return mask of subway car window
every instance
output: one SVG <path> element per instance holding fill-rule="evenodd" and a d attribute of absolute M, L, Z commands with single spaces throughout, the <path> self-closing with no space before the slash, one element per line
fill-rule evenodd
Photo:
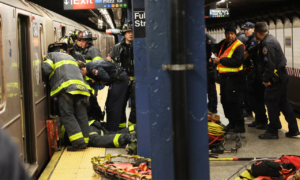
<path fill-rule="evenodd" d="M 61 30 L 61 37 L 65 36 L 66 32 L 66 29 L 64 25 Z"/>
<path fill-rule="evenodd" d="M 4 106 L 4 88 L 3 84 L 4 80 L 3 71 L 3 45 L 2 38 L 3 40 L 2 35 L 3 37 L 2 30 L 2 26 L 1 15 L 0 17 L 0 108 L 1 110 Z"/>

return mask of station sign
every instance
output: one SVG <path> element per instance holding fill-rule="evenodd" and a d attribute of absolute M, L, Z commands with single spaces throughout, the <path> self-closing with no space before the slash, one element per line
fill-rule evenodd
<path fill-rule="evenodd" d="M 146 14 L 145 9 L 134 9 L 134 38 L 145 38 L 146 36 Z"/>
<path fill-rule="evenodd" d="M 216 9 L 211 9 L 209 10 L 209 14 L 208 18 L 219 18 L 230 17 L 230 9 L 226 8 L 218 8 Z"/>
<path fill-rule="evenodd" d="M 89 9 L 108 8 L 127 8 L 128 4 L 128 0 L 63 0 L 64 6 L 64 10 L 78 10 Z"/>

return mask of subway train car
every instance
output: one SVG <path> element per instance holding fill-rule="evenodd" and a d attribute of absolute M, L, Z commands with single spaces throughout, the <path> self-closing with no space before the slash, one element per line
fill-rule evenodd
<path fill-rule="evenodd" d="M 300 98 L 299 94 L 300 84 L 300 30 L 300 21 L 299 17 L 295 16 L 291 19 L 285 18 L 282 19 L 270 20 L 266 22 L 269 26 L 269 33 L 276 37 L 280 44 L 287 60 L 287 64 L 286 68 L 290 78 L 288 85 L 288 98 L 294 110 L 300 113 Z M 225 30 L 222 26 L 218 29 L 209 29 L 207 33 L 216 39 L 216 42 L 220 42 L 221 40 L 225 38 Z M 238 30 L 242 31 L 241 30 L 242 24 L 238 25 Z"/>
<path fill-rule="evenodd" d="M 76 29 L 84 30 L 89 29 L 97 39 L 93 44 L 101 50 L 102 57 L 106 57 L 113 46 L 115 41 L 113 36 L 86 27 L 60 15 L 30 2 L 22 0 L 0 0 L 0 92 L 0 127 L 6 130 L 18 145 L 21 153 L 20 156 L 24 163 L 26 168 L 31 176 L 38 175 L 48 162 L 49 158 L 47 138 L 46 121 L 49 117 L 49 93 L 47 93 L 48 85 L 42 77 L 41 64 L 43 56 L 47 54 L 47 50 L 48 44 L 58 40 L 61 36 L 69 35 Z"/>

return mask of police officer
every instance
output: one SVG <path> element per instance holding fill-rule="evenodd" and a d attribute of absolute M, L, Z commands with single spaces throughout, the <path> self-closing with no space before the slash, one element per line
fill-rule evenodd
<path fill-rule="evenodd" d="M 266 114 L 266 111 L 264 101 L 264 94 L 265 88 L 263 84 L 262 83 L 262 75 L 258 70 L 258 66 L 259 66 L 258 62 L 259 60 L 257 54 L 257 52 L 253 52 L 252 54 L 244 59 L 244 63 L 246 75 L 246 95 L 247 101 L 244 101 L 248 103 L 250 109 L 246 109 L 245 113 L 247 114 L 243 116 L 247 116 L 252 115 L 252 110 L 254 111 L 255 115 L 255 121 L 252 123 L 247 126 L 249 127 L 255 127 L 258 129 L 266 129 L 266 128 L 268 121 Z M 246 47 L 246 51 L 247 51 L 251 52 L 253 48 L 254 49 L 257 44 L 256 38 L 254 34 L 254 30 L 255 26 L 252 22 L 247 22 L 243 27 L 245 34 L 248 38 L 248 40 L 245 45 Z"/>
<path fill-rule="evenodd" d="M 48 49 L 48 53 L 45 60 L 42 64 L 42 70 L 44 75 L 49 76 L 51 89 L 50 97 L 58 97 L 59 106 L 62 122 L 64 126 L 69 137 L 70 141 L 72 145 L 68 147 L 68 151 L 75 151 L 79 149 L 85 149 L 89 141 L 89 132 L 88 119 L 86 111 L 86 106 L 88 102 L 88 98 L 90 95 L 89 91 L 90 87 L 84 82 L 82 75 L 78 67 L 77 63 L 73 57 L 63 52 L 67 51 L 67 44 L 63 43 L 54 43 L 49 45 Z"/>
<path fill-rule="evenodd" d="M 259 71 L 263 74 L 262 79 L 264 86 L 266 87 L 265 92 L 265 100 L 268 110 L 269 119 L 270 123 L 268 124 L 266 132 L 263 134 L 259 135 L 259 139 L 278 139 L 278 129 L 282 129 L 281 123 L 279 117 L 281 111 L 285 117 L 286 121 L 288 122 L 289 132 L 285 133 L 286 137 L 290 137 L 297 136 L 299 133 L 297 122 L 293 111 L 291 107 L 287 98 L 287 84 L 289 78 L 285 67 L 287 61 L 282 50 L 280 45 L 276 38 L 272 35 L 268 33 L 268 28 L 266 22 L 260 22 L 255 25 L 255 33 L 256 39 L 260 41 L 259 50 L 259 60 L 260 64 L 258 66 Z"/>
<path fill-rule="evenodd" d="M 110 59 L 114 62 L 118 63 L 124 68 L 130 79 L 130 84 L 128 88 L 128 92 L 129 92 L 128 96 L 131 100 L 131 111 L 129 119 L 129 124 L 133 123 L 134 125 L 136 122 L 136 112 L 135 91 L 135 85 L 134 70 L 134 66 L 133 45 L 133 40 L 132 21 L 127 21 L 129 22 L 125 23 L 122 29 L 122 34 L 125 38 L 119 43 L 115 45 L 110 53 L 110 57 L 108 57 L 108 61 Z M 120 128 L 124 128 L 126 123 L 122 121 L 120 125 Z"/>
<path fill-rule="evenodd" d="M 84 57 L 83 56 L 83 55 L 76 51 L 74 47 L 78 45 L 74 45 L 74 43 L 72 37 L 66 36 L 63 37 L 59 39 L 60 43 L 64 43 L 68 45 L 67 48 L 67 49 L 66 53 L 72 56 L 75 60 L 79 60 L 83 62 L 86 62 Z"/>
<path fill-rule="evenodd" d="M 207 85 L 208 103 L 208 111 L 212 113 L 217 113 L 217 94 L 215 82 L 214 75 L 214 66 L 213 62 L 209 62 L 210 57 L 215 43 L 215 39 L 208 34 L 206 32 L 206 51 L 207 69 Z"/>
<path fill-rule="evenodd" d="M 82 41 L 78 40 L 78 36 L 81 35 L 82 35 L 82 31 L 78 30 L 75 30 L 72 34 L 71 36 L 73 40 L 74 41 L 75 41 L 73 45 L 75 51 L 81 53 L 82 55 L 83 51 L 83 50 L 81 46 L 81 42 Z"/>
<path fill-rule="evenodd" d="M 237 39 L 239 39 L 243 44 L 247 44 L 245 43 L 249 40 L 248 39 L 244 33 L 245 32 L 241 32 L 238 30 L 236 30 L 236 32 L 237 36 L 236 34 Z"/>
<path fill-rule="evenodd" d="M 244 46 L 242 42 L 236 38 L 236 25 L 229 25 L 225 30 L 226 39 L 222 41 L 216 45 L 213 51 L 217 57 L 212 59 L 215 64 L 217 64 L 217 70 L 219 71 L 220 77 L 221 102 L 224 110 L 225 116 L 229 120 L 229 124 L 225 127 L 225 131 L 229 131 L 233 129 L 235 133 L 245 133 L 244 121 L 242 112 L 243 96 L 243 64 Z"/>
<path fill-rule="evenodd" d="M 119 130 L 119 125 L 121 121 L 126 121 L 126 116 L 125 112 L 127 99 L 126 98 L 129 80 L 127 74 L 123 68 L 116 63 L 110 61 L 104 60 L 99 61 L 94 61 L 86 64 L 80 61 L 77 62 L 81 70 L 83 76 L 88 76 L 98 83 L 107 85 L 109 88 L 108 94 L 106 102 L 106 108 L 107 120 L 106 129 L 109 131 L 115 131 Z"/>

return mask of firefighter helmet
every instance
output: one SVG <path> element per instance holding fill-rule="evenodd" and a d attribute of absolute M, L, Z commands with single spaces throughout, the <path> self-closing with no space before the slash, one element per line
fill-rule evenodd
<path fill-rule="evenodd" d="M 85 40 L 89 43 L 92 43 L 94 39 L 95 41 L 97 39 L 97 37 L 93 37 L 92 31 L 91 33 L 89 30 L 86 30 L 84 31 L 83 32 L 78 34 L 78 40 L 84 39 Z"/>
<path fill-rule="evenodd" d="M 80 30 L 75 30 L 71 35 L 71 36 L 74 41 L 77 40 L 79 34 L 83 32 Z"/>
<path fill-rule="evenodd" d="M 126 33 L 127 32 L 132 31 L 132 21 L 129 21 L 123 25 L 122 32 L 121 30 L 123 37 Z"/>
<path fill-rule="evenodd" d="M 69 50 L 73 49 L 74 45 L 74 44 L 73 40 L 71 36 L 63 36 L 65 37 L 61 37 L 59 41 L 59 43 L 66 43 L 67 45 L 67 49 Z"/>
<path fill-rule="evenodd" d="M 53 52 L 66 52 L 68 48 L 68 45 L 65 43 L 57 42 L 55 42 L 51 44 L 48 46 L 48 53 Z"/>

